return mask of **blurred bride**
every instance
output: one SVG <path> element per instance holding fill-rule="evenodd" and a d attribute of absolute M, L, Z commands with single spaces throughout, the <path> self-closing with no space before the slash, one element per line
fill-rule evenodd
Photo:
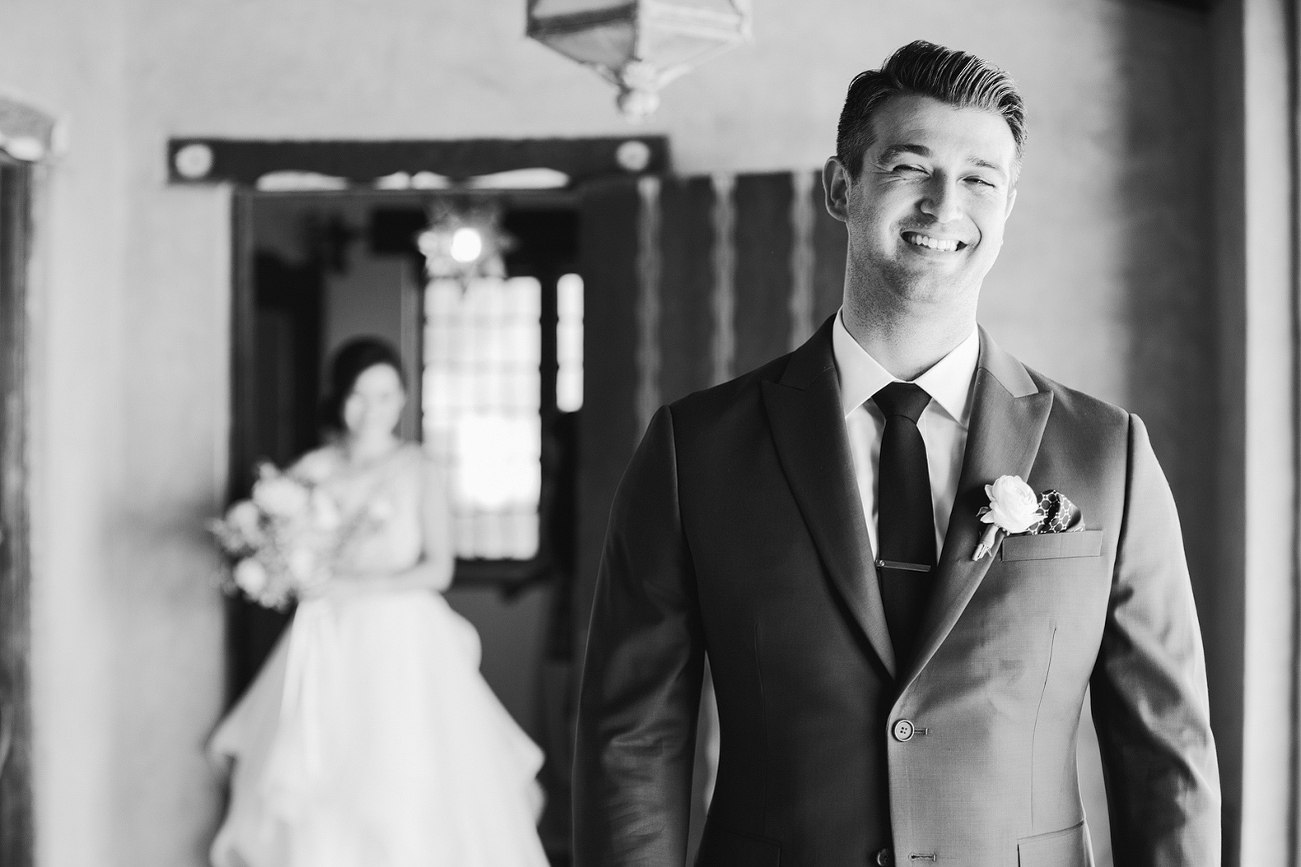
<path fill-rule="evenodd" d="M 340 508 L 349 533 L 324 581 L 302 598 L 292 623 L 247 692 L 220 725 L 209 746 L 213 754 L 233 760 L 228 812 L 210 851 L 214 867 L 546 867 L 547 862 L 535 830 L 542 798 L 534 780 L 543 756 L 502 707 L 479 673 L 479 641 L 473 627 L 450 609 L 441 594 L 452 578 L 453 560 L 447 493 L 439 473 L 417 443 L 404 442 L 394 434 L 407 396 L 399 357 L 385 342 L 363 337 L 341 348 L 332 363 L 330 415 L 335 435 L 329 444 L 302 457 L 289 472 L 329 494 Z"/>

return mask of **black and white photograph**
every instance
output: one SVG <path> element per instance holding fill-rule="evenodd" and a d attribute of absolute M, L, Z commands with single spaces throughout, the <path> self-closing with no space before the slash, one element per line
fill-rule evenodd
<path fill-rule="evenodd" d="M 411 0 L 9 0 L 0 3 L 0 867 L 1301 867 L 1301 3 L 1293 0 Z"/>

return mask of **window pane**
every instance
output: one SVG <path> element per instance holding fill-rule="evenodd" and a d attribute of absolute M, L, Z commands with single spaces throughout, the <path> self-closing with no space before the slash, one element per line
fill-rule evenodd
<path fill-rule="evenodd" d="M 583 399 L 583 321 L 584 299 L 582 278 L 576 274 L 565 274 L 559 280 L 557 286 L 557 360 L 558 364 L 556 394 L 557 407 L 563 412 L 572 412 L 581 408 Z"/>
<path fill-rule="evenodd" d="M 538 547 L 538 511 L 541 482 L 540 361 L 541 284 L 534 278 L 486 279 L 473 280 L 464 292 L 456 281 L 432 281 L 426 289 L 425 366 L 422 383 L 426 448 L 443 467 L 451 494 L 457 557 L 532 559 Z"/>

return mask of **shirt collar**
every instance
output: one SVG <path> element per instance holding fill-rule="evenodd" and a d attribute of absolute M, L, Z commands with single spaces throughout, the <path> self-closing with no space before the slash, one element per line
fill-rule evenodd
<path fill-rule="evenodd" d="M 943 411 L 964 428 L 968 426 L 970 415 L 970 396 L 979 354 L 978 330 L 974 328 L 970 335 L 944 357 L 913 381 L 927 392 Z M 884 386 L 897 379 L 881 366 L 847 331 L 842 311 L 837 314 L 833 328 L 833 353 L 839 377 L 843 412 L 846 417 Z"/>

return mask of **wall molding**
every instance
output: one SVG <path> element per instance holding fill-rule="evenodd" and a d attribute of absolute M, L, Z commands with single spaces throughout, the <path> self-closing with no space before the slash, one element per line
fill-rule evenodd
<path fill-rule="evenodd" d="M 666 172 L 670 169 L 669 142 L 665 136 L 511 139 L 402 140 L 254 140 L 199 136 L 170 138 L 166 152 L 168 182 L 175 184 L 204 184 L 227 183 L 274 190 L 335 190 L 356 187 L 372 189 L 441 189 L 450 186 L 473 185 L 472 179 L 505 173 L 544 170 L 559 174 L 572 183 L 599 176 Z"/>

